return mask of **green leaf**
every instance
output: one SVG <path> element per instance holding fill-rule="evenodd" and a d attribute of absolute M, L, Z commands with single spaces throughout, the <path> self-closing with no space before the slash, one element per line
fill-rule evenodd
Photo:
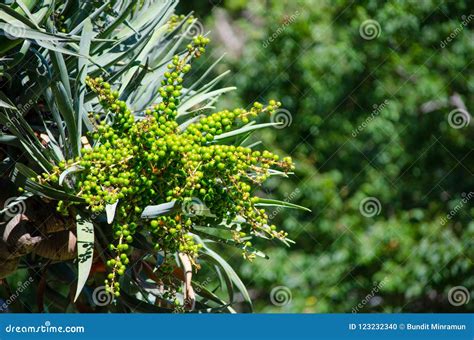
<path fill-rule="evenodd" d="M 1 112 L 5 110 L 0 110 L 0 122 L 4 125 L 18 138 L 21 145 L 29 157 L 46 171 L 52 168 L 52 166 L 44 154 L 47 151 L 39 141 L 31 127 L 26 121 L 21 114 L 20 115 L 16 109 L 6 113 Z M 13 103 L 8 99 L 4 93 L 0 91 L 0 99 L 13 107 Z"/>
<path fill-rule="evenodd" d="M 172 313 L 173 309 L 169 308 L 161 307 L 153 305 L 145 301 L 136 298 L 124 291 L 121 291 L 121 300 L 125 305 L 129 306 L 132 310 L 143 313 Z"/>
<path fill-rule="evenodd" d="M 111 204 L 106 204 L 106 208 L 107 223 L 110 224 L 113 222 L 116 210 L 119 200 L 118 200 Z"/>
<path fill-rule="evenodd" d="M 36 27 L 35 23 L 30 20 L 20 13 L 16 11 L 12 8 L 11 7 L 4 4 L 0 4 L 0 19 L 1 19 L 8 23 L 20 23 L 25 26 L 32 27 L 30 28 L 36 29 Z"/>
<path fill-rule="evenodd" d="M 149 26 L 154 27 L 158 22 L 161 18 L 161 16 L 168 13 L 172 13 L 173 8 L 177 5 L 178 1 L 148 1 L 149 7 L 139 6 L 133 6 L 136 8 L 137 12 L 133 15 L 133 19 L 127 27 L 123 29 L 117 34 L 118 38 L 128 37 L 131 34 L 136 34 L 136 31 L 142 30 L 143 28 Z M 134 26 L 136 29 L 129 28 Z"/>
<path fill-rule="evenodd" d="M 112 24 L 108 25 L 107 28 L 98 35 L 99 38 L 105 38 L 109 36 L 112 31 L 116 28 L 125 20 L 132 10 L 133 8 L 136 4 L 132 0 L 128 5 L 112 23 Z"/>
<path fill-rule="evenodd" d="M 84 170 L 84 168 L 80 166 L 75 165 L 63 171 L 59 177 L 59 184 L 61 187 L 63 183 L 67 175 L 68 176 L 70 174 L 79 172 Z"/>
<path fill-rule="evenodd" d="M 78 57 L 78 68 L 79 72 L 76 87 L 76 93 L 74 99 L 74 111 L 77 113 L 76 118 L 77 130 L 77 134 L 80 138 L 82 134 L 82 124 L 83 116 L 81 113 L 84 106 L 84 100 L 86 89 L 85 79 L 88 72 L 89 58 L 83 57 Z M 91 19 L 87 18 L 84 21 L 84 26 L 82 32 L 82 37 L 79 48 L 80 55 L 89 55 L 91 42 L 95 34 L 93 30 Z"/>
<path fill-rule="evenodd" d="M 268 173 L 270 177 L 273 176 L 280 176 L 286 178 L 290 177 L 287 175 L 291 175 L 295 173 L 291 172 L 284 172 L 279 170 L 273 169 L 268 169 Z M 252 146 L 247 146 L 250 147 Z"/>
<path fill-rule="evenodd" d="M 197 295 L 207 300 L 217 303 L 220 307 L 208 309 L 204 310 L 208 312 L 211 310 L 221 311 L 225 309 L 227 309 L 229 313 L 236 313 L 236 312 L 233 308 L 229 306 L 229 303 L 227 303 L 221 299 L 216 295 L 212 292 L 207 289 L 202 285 L 199 283 L 193 280 L 192 285 L 196 294 Z M 194 311 L 198 311 L 200 310 L 196 310 Z"/>
<path fill-rule="evenodd" d="M 58 45 L 56 45 L 52 43 L 41 40 L 37 40 L 36 43 L 42 47 L 51 51 L 54 51 L 62 54 L 69 55 L 77 57 L 81 57 L 81 55 L 69 49 L 67 49 Z"/>
<path fill-rule="evenodd" d="M 46 82 L 38 82 L 44 89 L 45 87 L 44 93 L 44 98 L 51 110 L 51 113 L 56 125 L 59 132 L 60 146 L 63 150 L 63 154 L 65 154 L 65 148 L 64 144 L 66 140 L 66 134 L 65 127 L 63 123 L 63 120 L 59 112 L 57 105 L 55 105 L 54 96 L 52 88 L 47 86 Z M 44 81 L 44 79 L 39 79 L 40 81 L 42 80 Z"/>
<path fill-rule="evenodd" d="M 224 279 L 229 280 L 232 284 L 230 288 L 232 290 L 232 285 L 235 285 L 242 295 L 245 301 L 249 306 L 252 310 L 252 302 L 247 290 L 245 286 L 239 277 L 233 269 L 222 257 L 207 246 L 200 237 L 196 236 L 195 238 L 197 242 L 203 245 L 203 247 L 201 250 L 202 254 L 201 255 L 203 259 L 207 259 L 209 262 L 213 263 L 222 269 L 224 275 Z M 231 303 L 233 299 L 232 296 L 233 295 L 232 291 L 227 293 L 231 296 Z"/>
<path fill-rule="evenodd" d="M 9 104 L 1 99 L 0 100 L 0 107 L 6 108 L 12 110 L 17 110 L 16 107 L 13 106 Z"/>
<path fill-rule="evenodd" d="M 185 103 L 180 105 L 178 109 L 178 116 L 184 115 L 190 113 L 187 111 L 196 105 L 197 105 L 207 100 L 209 100 L 222 94 L 237 89 L 234 87 L 228 87 L 224 88 L 205 93 L 204 93 L 194 96 Z"/>
<path fill-rule="evenodd" d="M 0 134 L 0 142 L 1 144 L 5 144 L 10 145 L 17 146 L 19 145 L 17 136 L 11 135 L 2 134 L 1 136 Z"/>
<path fill-rule="evenodd" d="M 129 84 L 123 84 L 122 87 L 124 88 L 120 95 L 120 100 L 122 100 L 126 101 L 131 94 L 140 86 L 143 79 L 147 73 L 148 71 L 148 59 L 145 64 L 141 69 L 139 68 L 138 67 L 130 80 L 131 81 L 127 83 Z"/>
<path fill-rule="evenodd" d="M 48 17 L 54 10 L 55 1 L 53 0 L 43 0 L 41 6 L 34 14 L 33 12 L 33 18 L 34 18 L 36 22 L 41 23 L 39 24 L 43 23 L 44 19 Z M 30 10 L 34 8 L 34 7 L 38 1 L 36 0 L 29 0 L 27 1 L 31 4 L 32 2 L 32 7 L 31 5 Z"/>
<path fill-rule="evenodd" d="M 62 85 L 63 85 L 68 96 L 68 98 L 72 98 L 72 94 L 69 81 L 69 74 L 64 57 L 62 53 L 56 51 L 52 51 L 50 54 L 51 60 L 53 67 L 56 72 L 56 76 L 60 78 Z"/>
<path fill-rule="evenodd" d="M 23 195 L 15 198 L 12 202 L 11 200 L 7 205 L 6 203 L 4 207 L 1 211 L 0 209 L 0 215 L 5 213 L 7 211 L 19 204 L 25 204 L 24 201 L 32 196 L 32 195 L 27 193 Z"/>
<path fill-rule="evenodd" d="M 217 141 L 223 140 L 227 138 L 239 136 L 239 135 L 244 134 L 250 131 L 252 131 L 263 128 L 282 124 L 280 123 L 263 123 L 261 124 L 253 124 L 251 125 L 249 124 L 241 128 L 221 134 L 214 137 L 214 140 L 219 140 Z"/>
<path fill-rule="evenodd" d="M 141 215 L 142 220 L 143 219 L 148 219 L 163 215 L 169 213 L 175 209 L 176 201 L 172 201 L 170 202 L 164 203 L 157 205 L 151 206 L 147 206 L 143 211 Z"/>
<path fill-rule="evenodd" d="M 87 22 L 91 22 L 93 20 L 108 8 L 110 1 L 105 1 L 104 4 L 95 11 L 87 16 L 84 20 L 70 31 L 70 34 L 75 34 L 81 31 L 81 30 Z"/>
<path fill-rule="evenodd" d="M 62 36 L 41 32 L 37 30 L 18 25 L 14 25 L 7 23 L 0 23 L 0 29 L 6 32 L 11 36 L 20 39 L 24 39 L 38 41 L 36 42 L 43 41 L 49 41 L 64 42 L 73 40 L 73 37 Z"/>
<path fill-rule="evenodd" d="M 41 119 L 43 123 L 44 128 L 50 140 L 48 144 L 48 148 L 51 152 L 51 156 L 54 157 L 57 163 L 58 163 L 65 160 L 64 155 L 56 139 L 56 138 L 48 127 L 47 124 L 44 119 Z"/>
<path fill-rule="evenodd" d="M 302 210 L 310 212 L 312 211 L 309 208 L 295 204 L 283 201 L 273 199 L 269 199 L 259 198 L 258 199 L 257 203 L 255 203 L 255 206 L 261 207 L 268 206 L 280 207 L 296 209 Z"/>
<path fill-rule="evenodd" d="M 65 200 L 73 202 L 82 203 L 85 201 L 82 198 L 75 196 L 69 194 L 64 191 L 59 190 L 50 186 L 38 183 L 31 180 L 30 178 L 35 178 L 38 176 L 34 171 L 23 164 L 17 162 L 14 169 L 27 179 L 24 186 L 25 190 L 33 193 L 37 195 L 47 197 L 51 199 L 60 200 Z M 14 172 L 13 174 L 15 177 L 16 175 Z"/>
<path fill-rule="evenodd" d="M 22 10 L 26 15 L 31 22 L 39 29 L 38 24 L 36 20 L 32 15 L 30 11 L 27 6 L 22 2 L 24 1 L 19 0 L 15 0 L 15 1 Z"/>
<path fill-rule="evenodd" d="M 75 113 L 69 96 L 68 95 L 64 86 L 61 82 L 57 82 L 52 88 L 57 105 L 63 117 L 67 127 L 68 131 L 69 145 L 73 155 L 75 156 L 79 156 L 80 144 L 80 137 L 78 134 L 76 114 Z"/>
<path fill-rule="evenodd" d="M 213 235 L 207 233 L 199 230 L 194 229 L 194 232 L 200 236 L 206 239 L 208 239 L 218 243 L 227 245 L 240 249 L 244 250 L 249 253 L 255 254 L 257 256 L 267 259 L 269 258 L 266 254 L 259 250 L 252 247 L 248 247 L 243 244 L 238 243 L 231 239 L 228 239 Z"/>
<path fill-rule="evenodd" d="M 219 62 L 223 59 L 224 55 L 223 55 L 217 59 L 201 76 L 200 78 L 195 81 L 193 81 L 193 83 L 190 87 L 186 89 L 186 93 L 188 93 L 192 92 L 203 80 L 207 79 L 208 76 L 212 70 L 216 67 Z M 219 75 L 213 80 L 210 83 L 218 82 L 221 78 L 227 75 L 230 71 L 226 71 Z M 203 92 L 201 91 L 207 89 L 207 86 L 209 86 L 209 83 L 205 85 L 197 92 Z M 186 102 L 186 99 L 183 99 L 182 103 Z M 185 95 L 182 97 L 186 97 L 186 94 Z"/>
<path fill-rule="evenodd" d="M 197 122 L 199 120 L 205 117 L 205 115 L 199 115 L 187 120 L 183 123 L 178 126 L 178 130 L 182 132 L 186 130 L 189 126 L 190 125 Z"/>
<path fill-rule="evenodd" d="M 78 276 L 77 287 L 75 295 L 74 302 L 76 301 L 80 294 L 89 276 L 90 270 L 92 266 L 93 259 L 94 243 L 94 227 L 92 223 L 85 220 L 79 215 L 76 216 L 77 231 L 78 271 Z"/>

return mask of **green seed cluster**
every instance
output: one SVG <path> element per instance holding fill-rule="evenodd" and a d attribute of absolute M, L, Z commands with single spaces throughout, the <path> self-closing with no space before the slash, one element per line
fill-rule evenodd
<path fill-rule="evenodd" d="M 186 16 L 181 14 L 182 15 L 173 14 L 168 21 L 168 32 L 172 32 L 185 18 L 186 20 Z M 191 24 L 195 19 L 192 15 L 188 17 L 186 21 L 186 24 Z"/>
<path fill-rule="evenodd" d="M 175 56 L 169 65 L 159 90 L 161 102 L 146 111 L 143 119 L 135 120 L 133 114 L 124 101 L 119 100 L 119 94 L 101 78 L 87 78 L 87 85 L 96 93 L 108 119 L 95 120 L 96 130 L 90 135 L 95 142 L 93 148 L 84 148 L 81 156 L 58 166 L 41 180 L 47 182 L 57 182 L 61 171 L 75 165 L 80 171 L 75 174 L 73 186 L 74 193 L 83 198 L 92 213 L 101 213 L 108 204 L 118 203 L 112 230 L 114 241 L 108 246 L 112 256 L 107 263 L 110 269 L 106 283 L 109 291 L 120 296 L 118 277 L 124 275 L 128 264 L 134 236 L 137 232 L 144 232 L 152 241 L 156 251 L 162 251 L 166 258 L 178 252 L 186 253 L 195 265 L 201 245 L 194 243 L 191 232 L 195 226 L 211 227 L 224 222 L 234 227 L 233 241 L 241 243 L 246 257 L 253 257 L 245 250 L 252 245 L 245 236 L 261 236 L 285 238 L 286 234 L 269 225 L 265 211 L 256 207 L 258 198 L 252 196 L 252 190 L 268 178 L 271 169 L 292 170 L 293 164 L 289 157 L 280 160 L 278 156 L 268 151 L 257 151 L 247 147 L 218 144 L 220 135 L 240 127 L 261 114 L 274 112 L 281 104 L 272 100 L 265 106 L 257 102 L 249 109 L 222 110 L 201 119 L 181 129 L 176 120 L 181 96 L 183 77 L 190 69 L 190 59 L 199 57 L 205 50 L 208 39 L 201 36 L 195 38 L 183 56 Z M 167 214 L 148 220 L 140 219 L 145 207 L 165 202 L 174 202 L 174 208 Z M 57 210 L 67 213 L 69 203 L 60 201 Z M 246 222 L 235 224 L 238 218 Z M 172 266 L 162 266 L 171 272 Z"/>

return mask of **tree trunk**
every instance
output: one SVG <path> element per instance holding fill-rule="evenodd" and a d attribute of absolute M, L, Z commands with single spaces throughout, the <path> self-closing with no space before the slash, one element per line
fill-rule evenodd
<path fill-rule="evenodd" d="M 20 207 L 17 214 L 13 214 L 14 208 L 6 212 L 3 217 L 4 221 L 0 223 L 0 279 L 9 275 L 15 271 L 22 257 L 28 254 L 33 253 L 45 258 L 58 261 L 64 261 L 73 259 L 76 255 L 76 246 L 75 221 L 70 218 L 64 218 L 58 215 L 55 210 L 54 204 L 42 201 L 36 198 L 32 198 L 20 203 Z M 5 207 L 7 200 L 15 196 L 16 189 L 11 182 L 4 180 L 0 180 L 0 186 L 2 189 L 0 193 L 0 207 Z"/>

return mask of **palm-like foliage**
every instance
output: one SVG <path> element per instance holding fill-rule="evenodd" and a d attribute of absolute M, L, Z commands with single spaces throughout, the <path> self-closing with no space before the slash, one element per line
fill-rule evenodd
<path fill-rule="evenodd" d="M 1 278 L 14 272 L 19 264 L 39 280 L 38 301 L 44 302 L 44 294 L 53 305 L 48 310 L 76 308 L 84 312 L 101 306 L 96 297 L 105 277 L 104 264 L 107 260 L 107 247 L 112 242 L 109 223 L 116 211 L 113 204 L 107 206 L 106 213 L 96 216 L 70 187 L 61 185 L 73 177 L 78 168 L 70 167 L 61 173 L 58 185 L 32 180 L 42 173 L 50 173 L 55 166 L 81 156 L 81 149 L 91 147 L 86 135 L 95 129 L 89 114 L 102 114 L 103 108 L 96 94 L 86 86 L 86 77 L 104 77 L 118 92 L 119 99 L 125 102 L 137 120 L 144 119 L 144 110 L 161 101 L 159 94 L 167 67 L 174 55 L 182 56 L 187 52 L 183 47 L 197 35 L 200 27 L 194 18 L 173 15 L 176 1 L 109 1 L 104 3 L 93 1 L 17 1 L 8 5 L 0 5 L 0 53 L 1 63 L 0 122 L 2 129 L 0 141 L 4 146 L 0 151 L 2 177 L 15 184 L 4 193 L 4 230 L 14 230 L 2 242 L 16 250 L 0 252 Z M 251 302 L 245 287 L 232 268 L 211 246 L 217 243 L 237 245 L 228 234 L 230 227 L 221 222 L 207 233 L 192 233 L 196 242 L 202 244 L 200 262 L 205 274 L 215 269 L 218 283 L 210 285 L 209 278 L 191 281 L 189 258 L 178 252 L 171 277 L 166 283 L 160 276 L 162 253 L 154 251 L 146 233 L 136 235 L 133 245 L 136 255 L 129 273 L 121 278 L 122 297 L 106 308 L 118 311 L 134 310 L 164 312 L 182 308 L 174 306 L 169 292 L 181 299 L 191 297 L 197 311 L 233 311 L 234 289 L 238 290 L 249 306 Z M 177 121 L 183 129 L 207 114 L 218 97 L 233 88 L 215 88 L 222 75 L 209 81 L 205 79 L 215 64 L 181 92 Z M 230 134 L 224 142 L 241 145 L 250 132 L 270 124 L 249 124 Z M 54 212 L 58 200 L 77 204 L 77 216 L 63 217 Z M 165 213 L 170 204 L 159 205 L 164 199 L 157 196 L 156 206 L 150 208 L 155 215 Z M 268 199 L 263 205 L 281 205 L 296 208 L 300 207 Z M 222 300 L 217 290 L 228 293 L 228 299 Z M 24 214 L 10 213 L 25 208 Z M 264 255 L 248 247 L 254 255 Z M 23 194 L 15 192 L 20 187 Z"/>

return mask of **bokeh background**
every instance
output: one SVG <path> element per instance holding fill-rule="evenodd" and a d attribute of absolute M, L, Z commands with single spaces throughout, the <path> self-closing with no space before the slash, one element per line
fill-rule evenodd
<path fill-rule="evenodd" d="M 472 219 L 474 211 L 474 129 L 471 115 L 474 109 L 474 3 L 468 0 L 448 1 L 422 0 L 405 1 L 247 0 L 211 0 L 195 2 L 182 1 L 179 8 L 181 14 L 191 11 L 202 20 L 204 33 L 210 31 L 213 57 L 202 65 L 203 69 L 226 53 L 216 72 L 233 71 L 221 81 L 222 86 L 237 86 L 237 90 L 221 98 L 222 107 L 245 106 L 254 101 L 281 100 L 285 109 L 272 119 L 284 122 L 284 128 L 276 133 L 271 128 L 258 136 L 267 147 L 293 157 L 297 165 L 296 174 L 289 179 L 272 181 L 265 189 L 267 195 L 310 207 L 313 213 L 302 213 L 292 210 L 276 210 L 271 215 L 274 223 L 288 231 L 295 244 L 290 248 L 273 242 L 259 244 L 271 258 L 247 263 L 238 254 L 228 251 L 227 256 L 247 285 L 258 312 L 459 312 L 474 311 L 474 223 Z"/>

